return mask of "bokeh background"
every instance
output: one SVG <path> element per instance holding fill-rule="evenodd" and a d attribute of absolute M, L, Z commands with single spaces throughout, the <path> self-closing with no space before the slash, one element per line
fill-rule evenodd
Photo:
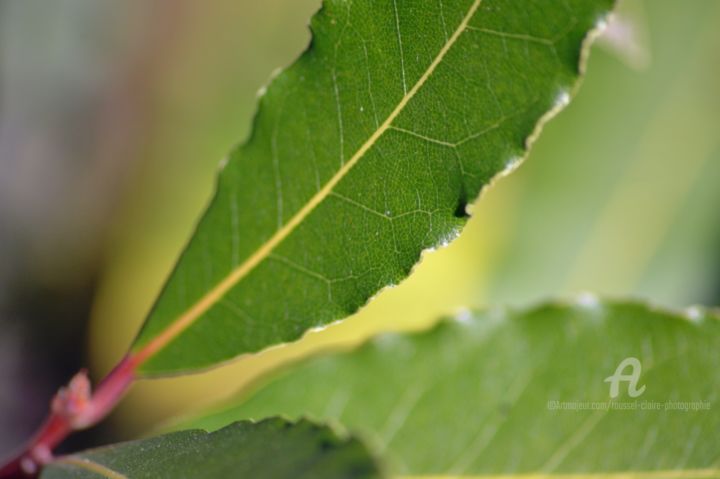
<path fill-rule="evenodd" d="M 308 45 L 308 18 L 319 7 L 319 0 L 127 0 L 0 0 L 0 456 L 24 440 L 45 414 L 51 394 L 83 365 L 98 381 L 124 353 L 209 198 L 218 161 L 248 134 L 257 91 L 278 67 L 286 66 Z M 587 78 L 575 101 L 545 129 L 528 160 L 516 173 L 497 182 L 473 208 L 473 217 L 461 238 L 444 250 L 426 255 L 409 280 L 384 292 L 353 318 L 288 346 L 267 351 L 201 375 L 140 382 L 113 416 L 98 429 L 78 436 L 64 447 L 73 448 L 146 434 L 178 414 L 188 414 L 232 393 L 279 364 L 324 348 L 348 347 L 376 331 L 424 328 L 441 314 L 496 304 L 527 305 L 548 297 L 567 297 L 587 290 L 611 297 L 632 296 L 675 307 L 720 304 L 720 20 L 718 0 L 625 0 L 609 34 L 593 49 Z"/>

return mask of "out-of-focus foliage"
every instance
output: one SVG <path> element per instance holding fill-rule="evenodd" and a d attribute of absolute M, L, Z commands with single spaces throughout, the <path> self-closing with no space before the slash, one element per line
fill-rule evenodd
<path fill-rule="evenodd" d="M 494 309 L 480 313 L 464 313 L 419 334 L 382 334 L 354 351 L 317 357 L 288 368 L 266 382 L 243 392 L 229 405 L 183 425 L 213 430 L 237 419 L 257 419 L 278 414 L 337 422 L 367 440 L 387 461 L 393 475 L 448 474 L 454 476 L 495 477 L 519 475 L 557 477 L 620 475 L 624 477 L 717 477 L 717 450 L 712 439 L 720 424 L 720 412 L 716 407 L 720 374 L 713 371 L 720 342 L 720 316 L 696 308 L 683 313 L 664 312 L 640 303 L 604 302 L 585 294 L 576 304 L 546 304 L 527 310 Z M 616 374 L 624 378 L 606 380 Z"/>
<path fill-rule="evenodd" d="M 713 86 L 719 77 L 718 56 L 720 33 L 714 26 L 720 18 L 720 5 L 711 1 L 676 4 L 668 1 L 642 2 L 625 1 L 628 6 L 645 5 L 644 11 L 633 15 L 649 32 L 650 66 L 641 70 L 629 69 L 614 56 L 598 54 L 591 58 L 591 72 L 577 100 L 550 128 L 525 168 L 498 188 L 498 196 L 504 195 L 503 186 L 516 192 L 518 204 L 511 221 L 511 233 L 495 256 L 497 264 L 489 273 L 494 283 L 483 292 L 491 303 L 533 300 L 551 294 L 585 290 L 606 295 L 640 295 L 666 304 L 679 305 L 694 303 L 719 304 L 713 288 L 720 262 L 720 222 L 716 221 L 720 198 L 720 136 L 720 89 Z M 488 210 L 499 207 L 492 194 L 485 206 Z M 578 119 L 591 114 L 590 123 L 581 125 Z"/>
<path fill-rule="evenodd" d="M 294 423 L 278 418 L 272 418 L 255 423 L 248 421 L 231 424 L 213 433 L 197 430 L 179 432 L 162 436 L 108 446 L 62 457 L 42 470 L 41 479 L 94 479 L 99 477 L 145 479 L 189 479 L 193 478 L 222 479 L 233 477 L 252 477 L 266 479 L 332 479 L 341 478 L 368 479 L 381 477 L 379 468 L 371 454 L 359 440 L 352 438 L 340 438 L 330 428 L 302 420 Z"/>
<path fill-rule="evenodd" d="M 143 1 L 58 1 L 46 2 L 0 1 L 0 326 L 2 330 L 0 350 L 0 454 L 24 440 L 46 412 L 48 399 L 62 382 L 87 362 L 87 352 L 82 343 L 87 334 L 88 312 L 95 287 L 109 225 L 115 219 L 134 171 L 142 161 L 143 139 L 153 108 L 154 86 L 174 43 L 172 31 L 178 24 L 175 11 L 161 13 L 163 20 L 159 25 L 153 19 L 160 12 L 145 10 Z"/>

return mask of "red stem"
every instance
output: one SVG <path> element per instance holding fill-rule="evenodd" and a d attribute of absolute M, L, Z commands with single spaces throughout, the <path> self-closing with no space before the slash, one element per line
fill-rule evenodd
<path fill-rule="evenodd" d="M 42 465 L 52 460 L 52 450 L 68 436 L 75 431 L 93 426 L 109 414 L 128 389 L 135 378 L 135 372 L 141 361 L 136 355 L 128 355 L 100 382 L 94 394 L 90 395 L 89 384 L 86 373 L 82 371 L 75 376 L 66 387 L 58 392 L 52 402 L 51 412 L 39 430 L 23 449 L 0 469 L 0 479 L 15 479 L 36 477 Z"/>

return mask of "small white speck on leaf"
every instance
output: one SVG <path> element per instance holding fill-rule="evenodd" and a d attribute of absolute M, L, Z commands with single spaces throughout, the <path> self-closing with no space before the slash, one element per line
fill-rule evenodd
<path fill-rule="evenodd" d="M 594 309 L 598 308 L 600 304 L 599 300 L 597 296 L 591 293 L 587 292 L 582 292 L 584 293 L 579 294 L 575 302 L 580 306 L 584 308 L 590 309 Z"/>
<path fill-rule="evenodd" d="M 702 308 L 695 306 L 691 306 L 686 308 L 684 312 L 685 317 L 689 320 L 693 322 L 699 322 L 704 316 Z"/>

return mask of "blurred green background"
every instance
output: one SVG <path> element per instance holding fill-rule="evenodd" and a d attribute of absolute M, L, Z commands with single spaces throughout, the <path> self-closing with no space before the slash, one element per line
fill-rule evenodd
<path fill-rule="evenodd" d="M 308 44 L 307 22 L 320 0 L 214 0 L 206 3 L 189 0 L 58 0 L 53 2 L 0 0 L 0 432 L 0 454 L 7 452 L 36 427 L 54 390 L 85 364 L 97 381 L 123 355 L 210 195 L 218 161 L 248 134 L 257 91 L 277 68 L 289 64 Z M 485 192 L 462 236 L 448 248 L 426 255 L 409 280 L 383 293 L 347 322 L 307 335 L 301 342 L 245 358 L 202 375 L 140 382 L 105 426 L 76 439 L 68 448 L 147 433 L 172 416 L 199 409 L 231 393 L 281 363 L 322 348 L 347 347 L 378 331 L 423 328 L 443 313 L 495 304 L 520 305 L 590 291 L 603 295 L 641 297 L 668 306 L 720 303 L 720 26 L 720 4 L 715 0 L 624 0 L 618 19 L 592 52 L 585 83 L 574 102 L 544 130 L 526 164 Z"/>

